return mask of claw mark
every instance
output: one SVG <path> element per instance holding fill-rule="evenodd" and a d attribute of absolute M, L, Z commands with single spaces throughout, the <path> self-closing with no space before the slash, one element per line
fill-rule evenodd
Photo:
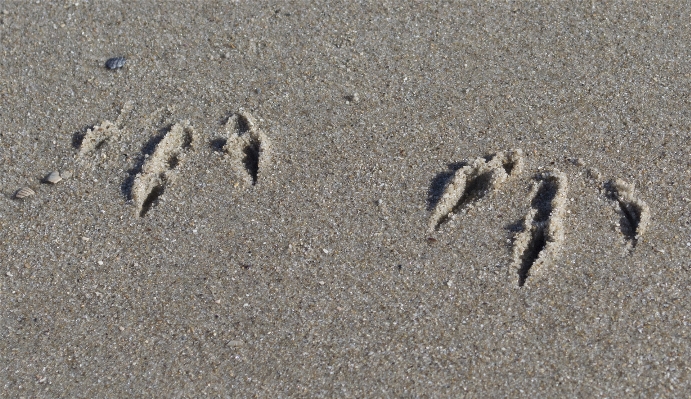
<path fill-rule="evenodd" d="M 88 153 L 96 150 L 102 147 L 110 139 L 119 134 L 119 130 L 116 125 L 106 120 L 99 125 L 93 127 L 93 129 L 88 129 L 81 139 L 79 145 L 79 155 L 82 156 Z"/>
<path fill-rule="evenodd" d="M 523 154 L 521 149 L 497 153 L 488 161 L 484 158 L 479 158 L 467 165 L 455 171 L 451 180 L 439 201 L 436 205 L 430 218 L 429 227 L 430 232 L 436 230 L 456 213 L 472 202 L 479 200 L 509 178 L 520 173 L 523 162 Z"/>
<path fill-rule="evenodd" d="M 255 185 L 260 177 L 260 173 L 264 168 L 268 159 L 268 155 L 270 144 L 268 139 L 264 133 L 258 128 L 254 119 L 251 114 L 245 111 L 241 111 L 229 118 L 226 124 L 226 131 L 228 135 L 227 141 L 223 147 L 223 151 L 229 154 L 236 169 L 246 176 L 247 181 Z"/>
<path fill-rule="evenodd" d="M 618 203 L 621 215 L 620 226 L 621 232 L 630 243 L 631 249 L 635 248 L 638 241 L 645 232 L 650 222 L 650 210 L 647 204 L 639 198 L 634 195 L 635 189 L 633 184 L 629 184 L 619 178 L 604 184 L 610 198 Z"/>
<path fill-rule="evenodd" d="M 523 229 L 516 237 L 514 245 L 513 267 L 509 270 L 516 270 L 518 277 L 518 286 L 525 285 L 528 277 L 538 274 L 556 261 L 564 239 L 564 232 L 562 220 L 566 202 L 567 184 L 566 174 L 556 170 L 538 175 L 538 181 L 533 187 L 531 208 L 523 220 Z"/>
<path fill-rule="evenodd" d="M 164 192 L 166 187 L 175 176 L 171 172 L 182 161 L 185 151 L 192 146 L 195 133 L 193 128 L 187 120 L 173 126 L 163 139 L 158 143 L 152 155 L 147 159 L 142 168 L 142 172 L 135 177 L 131 192 L 132 198 L 141 217 L 145 216 L 152 206 L 156 204 L 159 198 Z"/>

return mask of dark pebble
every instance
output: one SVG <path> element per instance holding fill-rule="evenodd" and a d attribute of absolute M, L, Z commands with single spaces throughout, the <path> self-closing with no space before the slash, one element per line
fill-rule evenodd
<path fill-rule="evenodd" d="M 123 57 L 115 57 L 108 59 L 105 64 L 106 67 L 111 70 L 116 69 L 123 67 L 126 61 L 127 60 Z"/>

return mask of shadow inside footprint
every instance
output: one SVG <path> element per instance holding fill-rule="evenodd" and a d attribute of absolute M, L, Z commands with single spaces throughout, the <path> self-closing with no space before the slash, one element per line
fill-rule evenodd
<path fill-rule="evenodd" d="M 519 287 L 524 286 L 529 274 L 531 268 L 537 260 L 544 249 L 547 243 L 546 235 L 544 229 L 534 229 L 532 232 L 532 236 L 522 255 L 522 262 L 518 271 L 518 283 Z"/>
<path fill-rule="evenodd" d="M 447 164 L 448 170 L 438 173 L 432 180 L 428 190 L 427 203 L 427 211 L 434 209 L 443 195 L 445 188 L 453 177 L 455 172 L 468 164 L 467 162 L 459 162 Z"/>
<path fill-rule="evenodd" d="M 165 189 L 163 185 L 156 185 L 151 191 L 147 197 L 142 205 L 139 216 L 144 217 L 149 210 L 158 202 L 158 198 L 163 194 Z"/>
<path fill-rule="evenodd" d="M 524 231 L 524 223 L 523 219 L 519 219 L 514 222 L 509 224 L 504 227 L 507 232 L 512 236 L 523 231 Z"/>
<path fill-rule="evenodd" d="M 212 139 L 209 143 L 209 147 L 214 151 L 219 152 L 223 152 L 223 149 L 227 142 L 227 139 L 223 138 L 214 138 L 216 139 Z"/>
<path fill-rule="evenodd" d="M 510 227 L 518 232 L 514 236 L 514 267 L 517 273 L 517 284 L 520 288 L 525 285 L 534 272 L 541 273 L 541 269 L 554 263 L 564 238 L 562 219 L 566 201 L 567 180 L 566 175 L 556 170 L 536 175 L 536 184 L 533 191 L 530 209 L 523 220 L 522 227 L 516 223 Z"/>
<path fill-rule="evenodd" d="M 125 198 L 128 201 L 132 200 L 132 187 L 137 174 L 141 173 L 145 162 L 148 156 L 151 156 L 154 152 L 157 146 L 165 137 L 173 125 L 169 125 L 163 128 L 162 128 L 143 145 L 140 155 L 137 159 L 135 165 L 127 171 L 128 175 L 121 185 L 120 188 L 121 193 Z"/>
<path fill-rule="evenodd" d="M 531 208 L 535 210 L 531 224 L 532 226 L 530 230 L 531 236 L 527 245 L 521 257 L 522 261 L 518 271 L 519 279 L 518 286 L 524 286 L 529 274 L 530 270 L 537 260 L 547 244 L 547 235 L 546 230 L 552 211 L 552 203 L 558 192 L 558 186 L 554 183 L 548 180 L 543 181 L 531 202 Z"/>
<path fill-rule="evenodd" d="M 488 193 L 492 186 L 491 184 L 492 180 L 492 172 L 487 172 L 477 176 L 473 179 L 470 179 L 463 195 L 453 209 L 452 212 L 456 213 L 464 208 L 469 204 L 482 198 Z"/>
<path fill-rule="evenodd" d="M 644 231 L 649 219 L 649 211 L 646 204 L 641 200 L 632 197 L 633 191 L 633 186 L 628 186 L 622 181 L 610 180 L 603 185 L 606 191 L 607 198 L 618 203 L 620 218 L 619 224 L 621 233 L 624 235 L 625 239 L 631 243 L 631 248 L 635 248 L 637 244 L 639 235 Z"/>
<path fill-rule="evenodd" d="M 260 145 L 258 142 L 250 142 L 243 150 L 244 156 L 242 161 L 246 169 L 250 175 L 252 179 L 252 183 L 254 186 L 257 182 L 259 167 Z"/>
<path fill-rule="evenodd" d="M 72 146 L 74 149 L 78 149 L 81 147 L 87 132 L 89 130 L 94 128 L 94 125 L 88 125 L 86 126 L 85 126 L 81 129 L 73 133 L 72 138 Z"/>

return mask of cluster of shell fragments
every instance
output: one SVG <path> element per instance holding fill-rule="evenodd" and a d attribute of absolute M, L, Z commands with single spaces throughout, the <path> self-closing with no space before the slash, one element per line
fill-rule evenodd
<path fill-rule="evenodd" d="M 56 184 L 65 179 L 69 179 L 72 175 L 72 172 L 68 171 L 64 171 L 60 172 L 58 171 L 54 171 L 45 176 L 43 183 Z M 25 199 L 36 195 L 36 192 L 32 188 L 28 187 L 23 187 L 15 192 L 14 197 L 16 199 Z"/>

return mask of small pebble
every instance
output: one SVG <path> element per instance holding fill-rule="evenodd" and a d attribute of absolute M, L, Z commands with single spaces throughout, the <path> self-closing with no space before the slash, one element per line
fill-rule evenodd
<path fill-rule="evenodd" d="M 24 187 L 20 189 L 15 193 L 15 198 L 20 199 L 22 199 L 35 195 L 35 192 L 31 189 L 27 187 Z"/>
<path fill-rule="evenodd" d="M 105 64 L 107 68 L 112 70 L 117 69 L 123 67 L 126 61 L 127 60 L 123 57 L 115 57 L 108 59 Z"/>
<path fill-rule="evenodd" d="M 355 93 L 348 95 L 344 98 L 348 101 L 346 101 L 348 104 L 353 103 L 358 103 L 360 99 L 358 93 Z"/>
<path fill-rule="evenodd" d="M 48 175 L 46 176 L 45 181 L 52 184 L 55 184 L 62 180 L 62 178 L 59 172 L 55 171 L 53 171 Z"/>
<path fill-rule="evenodd" d="M 72 172 L 68 170 L 65 170 L 60 173 L 60 175 L 64 180 L 71 178 L 73 173 Z"/>

